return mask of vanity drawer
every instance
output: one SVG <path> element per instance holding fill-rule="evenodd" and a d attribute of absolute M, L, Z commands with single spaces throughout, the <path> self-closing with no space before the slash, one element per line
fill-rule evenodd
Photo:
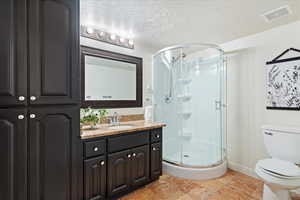
<path fill-rule="evenodd" d="M 159 129 L 155 129 L 151 130 L 151 143 L 158 142 L 160 142 L 162 138 L 162 130 L 160 127 Z"/>
<path fill-rule="evenodd" d="M 134 147 L 141 146 L 147 144 L 149 144 L 149 131 L 143 131 L 139 132 L 123 136 L 120 136 L 108 139 L 108 153 L 111 153 L 120 151 L 128 149 Z"/>
<path fill-rule="evenodd" d="M 104 140 L 98 140 L 96 141 L 86 142 L 84 143 L 85 151 L 85 156 L 86 158 L 91 157 L 102 155 L 106 153 L 106 141 Z"/>

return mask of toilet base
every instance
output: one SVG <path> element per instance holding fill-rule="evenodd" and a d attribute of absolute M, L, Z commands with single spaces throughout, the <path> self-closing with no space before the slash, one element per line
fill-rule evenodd
<path fill-rule="evenodd" d="M 264 200 L 291 200 L 290 192 L 289 191 L 282 188 L 273 187 L 267 184 L 264 184 L 263 199 Z"/>

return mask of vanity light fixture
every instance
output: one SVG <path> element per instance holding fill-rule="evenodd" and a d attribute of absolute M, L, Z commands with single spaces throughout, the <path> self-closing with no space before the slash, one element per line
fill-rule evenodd
<path fill-rule="evenodd" d="M 131 39 L 123 37 L 114 33 L 110 33 L 105 31 L 90 27 L 81 25 L 80 30 L 82 38 L 83 37 L 84 37 L 104 42 L 126 48 L 133 49 L 134 49 L 134 41 Z"/>

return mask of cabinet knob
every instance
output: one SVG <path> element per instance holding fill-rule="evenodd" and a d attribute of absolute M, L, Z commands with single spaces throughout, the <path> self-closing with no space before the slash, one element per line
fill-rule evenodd
<path fill-rule="evenodd" d="M 156 149 L 157 148 L 153 147 L 153 151 L 156 151 Z"/>
<path fill-rule="evenodd" d="M 136 155 L 136 153 L 133 153 L 133 157 L 137 156 Z"/>
<path fill-rule="evenodd" d="M 94 147 L 93 151 L 94 150 L 96 152 L 100 149 L 98 147 Z"/>
<path fill-rule="evenodd" d="M 37 116 L 34 114 L 30 114 L 30 118 L 33 119 Z"/>
<path fill-rule="evenodd" d="M 129 153 L 127 157 L 130 158 L 131 158 L 131 155 Z"/>
<path fill-rule="evenodd" d="M 36 97 L 35 96 L 31 96 L 30 99 L 31 101 L 35 101 L 36 99 Z"/>
<path fill-rule="evenodd" d="M 22 120 L 23 119 L 25 118 L 24 115 L 18 115 L 18 119 Z"/>
<path fill-rule="evenodd" d="M 161 138 L 160 137 L 159 133 L 158 135 L 156 135 L 157 138 Z"/>
<path fill-rule="evenodd" d="M 20 101 L 24 101 L 25 99 L 25 97 L 23 96 L 19 96 L 18 99 Z"/>
<path fill-rule="evenodd" d="M 106 163 L 104 161 L 101 161 L 100 165 L 102 166 Z"/>

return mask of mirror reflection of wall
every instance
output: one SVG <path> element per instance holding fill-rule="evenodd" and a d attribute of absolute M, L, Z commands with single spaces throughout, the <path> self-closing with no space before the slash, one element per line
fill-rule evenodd
<path fill-rule="evenodd" d="M 85 101 L 100 100 L 136 100 L 136 64 L 112 60 L 93 56 L 85 56 Z"/>
<path fill-rule="evenodd" d="M 141 107 L 143 106 L 143 60 L 142 58 L 100 49 L 85 46 L 81 46 L 81 57 L 82 75 L 81 79 L 82 83 L 82 93 L 81 91 L 82 98 L 81 107 L 103 108 L 118 108 Z"/>

